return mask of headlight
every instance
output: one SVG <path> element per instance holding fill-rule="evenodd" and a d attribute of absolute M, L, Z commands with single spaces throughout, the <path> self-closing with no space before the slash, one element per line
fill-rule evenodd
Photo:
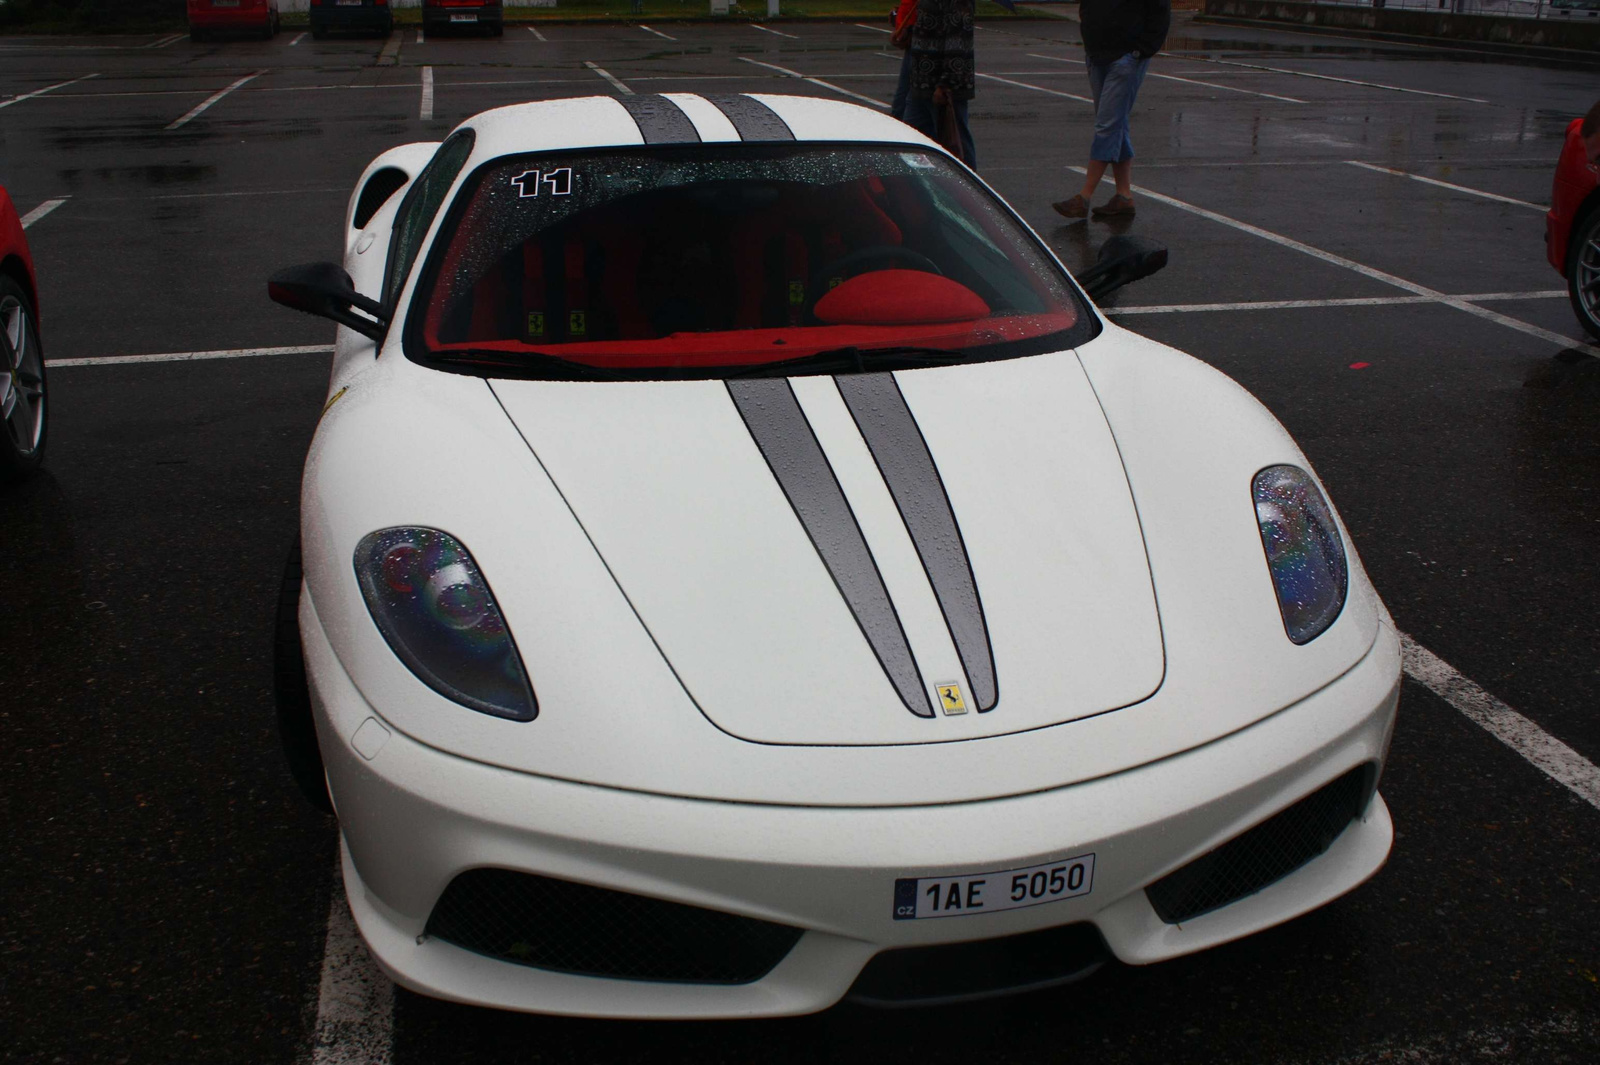
<path fill-rule="evenodd" d="M 1253 478 L 1253 496 L 1265 552 L 1287 634 L 1294 644 L 1305 644 L 1326 630 L 1339 615 L 1347 595 L 1348 567 L 1342 540 L 1327 504 L 1312 478 L 1295 466 L 1281 465 L 1265 468 Z"/>
<path fill-rule="evenodd" d="M 362 538 L 356 549 L 353 564 L 371 616 L 392 650 L 419 679 L 446 697 L 473 710 L 524 722 L 536 718 L 537 704 L 517 650 L 489 588 L 467 550 L 449 534 L 434 529 L 405 527 L 380 530 Z"/>

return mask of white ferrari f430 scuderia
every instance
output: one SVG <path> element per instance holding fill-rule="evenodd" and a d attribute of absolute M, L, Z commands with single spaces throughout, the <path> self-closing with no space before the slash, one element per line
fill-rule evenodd
<path fill-rule="evenodd" d="M 1108 960 L 1151 963 L 1244 936 L 1320 906 L 1372 876 L 1391 848 L 1392 822 L 1376 789 L 1394 722 L 1400 667 L 1397 635 L 1303 453 L 1261 404 L 1204 363 L 1110 324 L 1089 300 L 1164 263 L 1163 249 L 1117 240 L 1076 282 L 1015 213 L 973 174 L 905 125 L 856 105 L 787 96 L 673 94 L 560 100 L 506 107 L 469 119 L 442 143 L 396 147 L 368 166 L 348 208 L 344 262 L 285 269 L 270 282 L 273 299 L 340 323 L 329 394 L 304 471 L 300 545 L 289 566 L 279 629 L 280 720 L 292 770 L 314 800 L 337 810 L 349 904 L 374 957 L 399 983 L 429 995 L 504 1008 L 617 1017 L 739 1017 L 813 1012 L 846 997 L 879 1004 L 948 1001 L 1070 981 Z"/>

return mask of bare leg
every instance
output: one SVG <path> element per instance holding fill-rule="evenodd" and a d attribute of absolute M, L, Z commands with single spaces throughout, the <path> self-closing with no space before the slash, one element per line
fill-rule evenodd
<path fill-rule="evenodd" d="M 1117 194 L 1131 200 L 1132 193 L 1131 188 L 1131 169 L 1132 159 L 1111 164 Z M 1105 164 L 1098 164 L 1103 168 Z"/>
<path fill-rule="evenodd" d="M 1084 184 L 1080 192 L 1086 201 L 1090 199 L 1109 165 L 1114 165 L 1100 160 L 1091 160 L 1087 165 Z M 1125 171 L 1131 164 L 1114 164 L 1123 167 Z M 1121 182 L 1119 178 L 1119 190 L 1121 187 Z"/>

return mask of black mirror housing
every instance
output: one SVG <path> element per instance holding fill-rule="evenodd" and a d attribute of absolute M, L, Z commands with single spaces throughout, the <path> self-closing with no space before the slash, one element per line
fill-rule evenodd
<path fill-rule="evenodd" d="M 1168 264 L 1168 249 L 1158 242 L 1137 236 L 1119 235 L 1107 239 L 1099 250 L 1095 264 L 1077 275 L 1077 280 L 1088 295 L 1098 303 L 1120 287 L 1153 274 Z"/>
<path fill-rule="evenodd" d="M 268 281 L 268 294 L 271 299 L 289 308 L 332 320 L 375 340 L 381 340 L 387 331 L 389 317 L 382 305 L 356 291 L 352 280 L 344 269 L 331 261 L 286 268 L 275 273 Z M 360 310 L 371 317 L 355 314 L 352 308 Z"/>

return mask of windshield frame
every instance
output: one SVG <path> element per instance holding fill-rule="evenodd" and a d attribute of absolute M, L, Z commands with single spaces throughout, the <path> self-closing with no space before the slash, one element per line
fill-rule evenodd
<path fill-rule="evenodd" d="M 912 358 L 899 365 L 868 358 L 859 369 L 811 370 L 802 365 L 775 363 L 770 374 L 751 366 L 710 366 L 678 368 L 594 368 L 570 361 L 571 373 L 556 373 L 550 360 L 566 361 L 558 355 L 527 352 L 527 367 L 518 367 L 506 353 L 485 349 L 480 362 L 434 353 L 423 338 L 424 319 L 447 252 L 463 218 L 486 177 L 512 160 L 568 158 L 580 152 L 586 159 L 653 151 L 677 152 L 697 145 L 676 144 L 569 148 L 505 153 L 484 160 L 459 177 L 456 192 L 443 211 L 438 213 L 435 231 L 411 285 L 401 336 L 401 348 L 408 360 L 435 370 L 490 379 L 626 381 L 724 380 L 757 376 L 796 377 L 858 372 L 879 372 L 930 365 Z M 1064 331 L 992 346 L 961 349 L 963 358 L 937 364 L 956 366 L 1072 350 L 1097 337 L 1105 329 L 1097 309 L 1055 253 L 1008 203 L 975 174 L 952 167 L 957 177 L 968 182 L 972 192 L 985 198 L 1016 226 L 1049 267 L 1058 270 L 1078 319 Z M 792 142 L 712 142 L 706 146 L 725 152 L 771 155 L 775 149 L 939 153 L 928 146 L 902 141 L 796 140 Z"/>

